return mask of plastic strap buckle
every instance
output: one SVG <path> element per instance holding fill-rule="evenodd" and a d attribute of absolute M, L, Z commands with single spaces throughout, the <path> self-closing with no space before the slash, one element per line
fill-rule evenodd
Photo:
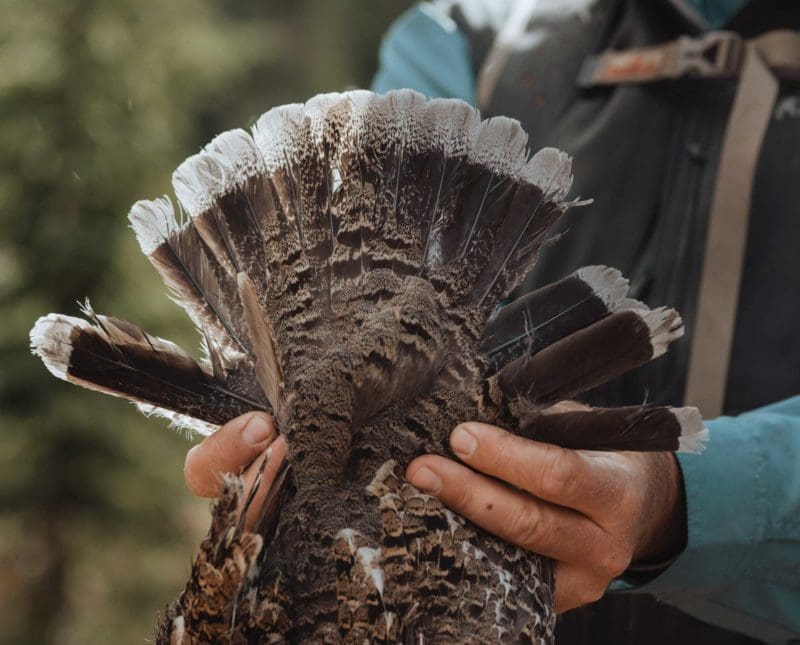
<path fill-rule="evenodd" d="M 585 87 L 653 82 L 687 77 L 696 78 L 725 78 L 737 75 L 741 67 L 744 45 L 742 39 L 733 32 L 718 31 L 709 33 L 699 38 L 682 37 L 674 41 L 653 47 L 618 51 L 607 51 L 597 56 L 591 56 L 585 60 L 578 78 L 578 86 Z"/>

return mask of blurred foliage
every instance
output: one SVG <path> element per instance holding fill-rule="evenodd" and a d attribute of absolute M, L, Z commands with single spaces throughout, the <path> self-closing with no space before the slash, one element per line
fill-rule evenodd
<path fill-rule="evenodd" d="M 171 169 L 221 130 L 250 125 L 266 108 L 324 91 L 367 85 L 374 69 L 379 38 L 407 2 L 209 0 L 0 0 L 0 445 L 0 643 L 81 643 L 142 642 L 149 637 L 156 613 L 179 591 L 207 522 L 206 502 L 192 499 L 184 488 L 181 469 L 188 441 L 156 420 L 146 420 L 127 404 L 56 381 L 29 355 L 27 333 L 36 318 L 50 311 L 77 314 L 76 300 L 89 296 L 98 310 L 130 319 L 193 350 L 199 344 L 184 316 L 166 297 L 163 288 L 127 229 L 125 214 L 135 200 L 168 192 Z"/>

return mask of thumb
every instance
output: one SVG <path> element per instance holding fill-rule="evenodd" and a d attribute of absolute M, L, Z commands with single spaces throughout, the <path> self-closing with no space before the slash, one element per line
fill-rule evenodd
<path fill-rule="evenodd" d="M 188 487 L 193 494 L 202 497 L 215 497 L 219 494 L 223 474 L 239 474 L 276 439 L 277 433 L 272 417 L 262 412 L 251 412 L 234 419 L 223 426 L 215 433 L 207 437 L 199 444 L 190 449 L 186 456 L 184 468 L 184 475 Z"/>

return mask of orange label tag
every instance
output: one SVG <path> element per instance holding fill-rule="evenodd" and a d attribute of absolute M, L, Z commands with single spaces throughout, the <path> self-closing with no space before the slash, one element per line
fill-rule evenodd
<path fill-rule="evenodd" d="M 664 60 L 664 53 L 660 50 L 641 50 L 615 54 L 608 54 L 602 59 L 600 67 L 597 71 L 597 75 L 613 81 L 634 80 L 641 80 L 657 76 L 661 70 Z"/>

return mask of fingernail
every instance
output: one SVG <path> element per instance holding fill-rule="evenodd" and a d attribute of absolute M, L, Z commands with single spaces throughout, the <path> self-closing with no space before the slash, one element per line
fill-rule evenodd
<path fill-rule="evenodd" d="M 272 432 L 271 426 L 265 418 L 259 414 L 255 414 L 250 419 L 241 433 L 246 442 L 252 445 L 257 445 L 265 441 L 271 436 Z"/>
<path fill-rule="evenodd" d="M 432 494 L 436 494 L 442 489 L 442 482 L 439 476 L 427 467 L 423 466 L 417 470 L 410 481 L 411 484 L 424 491 Z"/>
<path fill-rule="evenodd" d="M 458 426 L 451 435 L 450 442 L 452 449 L 457 453 L 465 457 L 471 456 L 477 448 L 477 441 L 475 437 L 462 426 Z"/>

